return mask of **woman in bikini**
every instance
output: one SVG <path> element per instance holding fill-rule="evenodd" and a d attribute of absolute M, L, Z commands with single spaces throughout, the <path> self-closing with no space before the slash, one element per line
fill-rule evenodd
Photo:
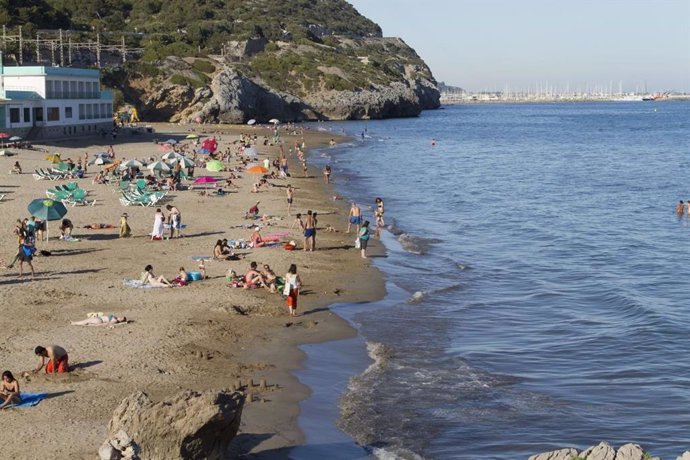
<path fill-rule="evenodd" d="M 172 284 L 162 275 L 158 277 L 154 274 L 152 265 L 147 265 L 142 273 L 141 278 L 141 282 L 145 285 L 149 285 L 153 287 L 172 287 Z"/>
<path fill-rule="evenodd" d="M 70 322 L 71 325 L 82 326 L 105 326 L 128 322 L 127 321 L 127 318 L 123 316 L 124 317 L 118 317 L 110 314 L 108 315 L 97 315 L 80 321 Z"/>
<path fill-rule="evenodd" d="M 18 381 L 15 379 L 10 371 L 7 370 L 2 373 L 2 382 L 0 386 L 0 399 L 4 401 L 0 404 L 0 409 L 4 408 L 11 404 L 17 404 L 21 402 L 21 395 Z"/>

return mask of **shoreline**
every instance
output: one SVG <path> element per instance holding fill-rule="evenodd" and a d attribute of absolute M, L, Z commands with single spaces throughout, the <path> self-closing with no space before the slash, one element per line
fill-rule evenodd
<path fill-rule="evenodd" d="M 135 278 L 144 262 L 153 264 L 157 273 L 168 277 L 182 264 L 192 266 L 190 255 L 208 253 L 217 238 L 247 238 L 247 232 L 235 226 L 246 222 L 239 217 L 256 198 L 261 200 L 262 212 L 277 216 L 275 224 L 262 232 L 285 231 L 302 246 L 297 233 L 288 230 L 293 218 L 284 217 L 284 190 L 271 188 L 258 196 L 248 193 L 252 179 L 247 174 L 238 182 L 242 190 L 227 197 L 200 197 L 194 192 L 175 193 L 171 204 L 179 206 L 189 227 L 185 239 L 151 243 L 145 235 L 152 220 L 152 208 L 121 207 L 110 187 L 90 184 L 95 167 L 90 167 L 88 177 L 77 182 L 97 200 L 96 206 L 68 208 L 79 242 L 52 240 L 39 249 L 49 248 L 57 257 L 38 257 L 36 261 L 36 281 L 18 280 L 15 270 L 3 272 L 0 287 L 8 300 L 6 338 L 0 342 L 4 366 L 18 375 L 36 364 L 30 350 L 36 343 L 60 343 L 68 349 L 74 373 L 54 376 L 37 375 L 20 381 L 23 391 L 46 391 L 56 395 L 33 408 L 8 410 L 7 455 L 26 458 L 29 439 L 34 446 L 35 458 L 46 458 L 45 451 L 62 458 L 93 458 L 107 431 L 107 423 L 120 400 L 137 390 L 143 390 L 157 401 L 189 388 L 197 390 L 231 388 L 237 380 L 254 380 L 254 402 L 245 405 L 240 431 L 231 446 L 233 453 L 253 458 L 276 458 L 304 440 L 298 426 L 299 402 L 310 393 L 290 372 L 301 367 L 305 356 L 297 347 L 301 344 L 328 341 L 356 334 L 346 322 L 327 308 L 331 304 L 370 301 L 384 296 L 384 275 L 360 257 L 344 230 L 347 217 L 347 202 L 332 201 L 332 188 L 322 182 L 320 172 L 310 168 L 310 181 L 296 176 L 289 178 L 297 188 L 293 213 L 310 209 L 319 210 L 319 227 L 334 226 L 340 233 L 319 232 L 317 251 L 309 253 L 259 247 L 240 262 L 209 262 L 210 280 L 182 288 L 142 290 L 122 287 L 121 278 Z M 264 290 L 227 289 L 222 275 L 229 266 L 241 274 L 251 260 L 269 263 L 280 276 L 290 262 L 297 263 L 305 285 L 297 318 L 289 318 L 282 297 Z M 20 150 L 18 156 L 1 160 L 7 172 L 15 160 L 21 161 L 25 174 L 6 176 L 0 189 L 9 191 L 2 205 L 6 214 L 5 232 L 0 238 L 8 256 L 17 243 L 9 231 L 15 218 L 27 216 L 25 204 L 59 182 L 35 181 L 28 172 L 45 165 L 44 153 Z M 185 127 L 157 123 L 155 135 L 120 136 L 114 144 L 118 159 L 156 155 L 152 138 L 187 133 Z M 134 319 L 133 323 L 113 328 L 81 328 L 68 325 L 70 320 L 82 319 L 88 311 L 110 311 Z M 78 159 L 86 150 L 92 156 L 109 144 L 97 138 L 86 138 L 60 142 L 49 149 Z M 91 222 L 116 223 L 123 210 L 129 212 L 134 238 L 118 240 L 116 231 L 93 231 L 80 228 Z M 307 158 L 337 134 L 306 130 Z M 244 126 L 200 126 L 196 132 L 223 130 L 222 136 L 233 138 L 240 132 L 266 132 Z M 38 436 L 38 427 L 47 426 L 59 420 L 62 432 Z M 268 389 L 259 392 L 258 380 L 267 379 Z M 301 136 L 284 136 L 286 147 Z M 50 222 L 51 236 L 56 234 L 57 223 Z M 237 304 L 246 315 L 231 311 Z M 259 144 L 260 160 L 267 150 Z M 298 163 L 290 159 L 293 174 Z"/>

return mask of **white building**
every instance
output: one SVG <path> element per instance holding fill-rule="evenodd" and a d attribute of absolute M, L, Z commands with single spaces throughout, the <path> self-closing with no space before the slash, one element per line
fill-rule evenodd
<path fill-rule="evenodd" d="M 113 105 L 112 92 L 100 90 L 100 74 L 98 70 L 55 67 L 29 66 L 4 67 L 0 61 L 0 132 L 16 135 L 28 140 L 92 134 L 112 130 Z"/>

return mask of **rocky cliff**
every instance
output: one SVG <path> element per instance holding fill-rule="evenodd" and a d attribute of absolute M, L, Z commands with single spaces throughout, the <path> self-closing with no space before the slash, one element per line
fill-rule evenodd
<path fill-rule="evenodd" d="M 153 73 L 151 67 L 133 65 L 119 76 L 123 79 L 113 85 L 122 91 L 126 102 L 137 107 L 145 120 L 156 121 L 220 123 L 242 123 L 254 118 L 260 122 L 275 118 L 285 121 L 373 119 L 417 116 L 422 110 L 438 108 L 440 95 L 431 71 L 416 53 L 400 39 L 370 37 L 337 39 L 329 36 L 331 45 L 280 42 L 271 47 L 265 46 L 268 42 L 255 40 L 252 45 L 233 44 L 233 52 L 225 56 L 212 56 L 202 59 L 169 57 L 156 62 Z M 247 52 L 244 62 L 239 62 L 238 53 Z M 257 41 L 265 48 L 257 52 Z"/>

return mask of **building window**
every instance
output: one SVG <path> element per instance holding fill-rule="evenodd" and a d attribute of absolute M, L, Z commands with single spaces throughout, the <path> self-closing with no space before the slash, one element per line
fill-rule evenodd
<path fill-rule="evenodd" d="M 46 98 L 52 98 L 53 96 L 53 81 L 49 80 L 46 80 Z"/>
<path fill-rule="evenodd" d="M 72 113 L 72 107 L 65 107 L 65 118 L 72 118 L 73 114 Z"/>
<path fill-rule="evenodd" d="M 59 81 L 54 81 L 53 84 L 53 98 L 58 99 L 62 98 L 62 83 Z"/>
<path fill-rule="evenodd" d="M 60 111 L 58 107 L 49 107 L 47 111 L 47 120 L 50 121 L 59 121 L 60 117 L 59 118 Z"/>
<path fill-rule="evenodd" d="M 109 103 L 107 105 L 107 111 L 108 117 L 111 117 L 113 112 L 112 105 L 113 104 Z"/>
<path fill-rule="evenodd" d="M 30 112 L 31 114 L 30 108 L 24 108 L 23 111 L 24 112 L 23 121 L 25 123 L 29 123 L 31 120 Z"/>
<path fill-rule="evenodd" d="M 78 84 L 78 97 L 81 98 L 85 98 L 85 90 L 84 86 L 85 86 L 83 81 L 79 81 Z"/>
<path fill-rule="evenodd" d="M 69 82 L 67 81 L 63 81 L 62 84 L 62 94 L 63 98 L 69 98 L 70 96 Z"/>
<path fill-rule="evenodd" d="M 37 122 L 43 122 L 43 108 L 39 108 L 41 107 L 37 108 L 34 108 L 34 120 Z"/>
<path fill-rule="evenodd" d="M 77 90 L 77 82 L 75 81 L 70 81 L 70 98 L 72 98 L 73 99 L 78 97 Z"/>
<path fill-rule="evenodd" d="M 18 108 L 10 108 L 9 112 L 10 118 L 10 123 L 19 123 L 20 121 L 20 109 Z"/>
<path fill-rule="evenodd" d="M 86 104 L 86 119 L 93 119 L 93 115 L 92 104 Z"/>
<path fill-rule="evenodd" d="M 82 120 L 86 119 L 85 106 L 84 104 L 79 104 L 79 119 Z"/>

